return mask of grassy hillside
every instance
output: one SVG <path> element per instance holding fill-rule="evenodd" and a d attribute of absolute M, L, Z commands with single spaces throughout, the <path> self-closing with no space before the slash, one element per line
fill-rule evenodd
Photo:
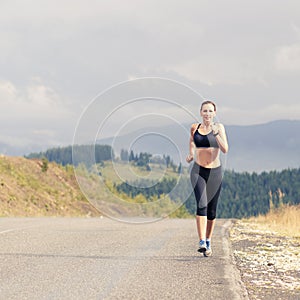
<path fill-rule="evenodd" d="M 62 167 L 54 163 L 43 164 L 43 160 L 32 160 L 19 157 L 9 157 L 1 155 L 0 158 L 0 216 L 97 216 L 101 214 L 87 201 L 81 192 L 76 181 L 73 171 L 71 167 Z"/>
<path fill-rule="evenodd" d="M 173 168 L 165 168 L 165 166 L 161 166 L 157 164 L 149 164 L 151 171 L 147 171 L 144 167 L 139 167 L 132 164 L 128 164 L 123 162 L 114 162 L 114 164 L 110 161 L 105 161 L 100 168 L 101 174 L 104 179 L 108 180 L 117 184 L 121 183 L 125 181 L 134 181 L 140 179 L 159 180 L 164 177 L 173 178 L 177 178 L 178 174 L 171 169 Z"/>
<path fill-rule="evenodd" d="M 106 162 L 97 167 L 96 173 L 90 172 L 79 166 L 76 173 L 82 187 L 84 187 L 86 196 L 93 201 L 93 205 L 89 202 L 80 190 L 72 166 L 62 166 L 58 164 L 38 159 L 31 159 L 20 157 L 11 157 L 0 155 L 0 217 L 9 216 L 98 216 L 102 214 L 95 207 L 102 211 L 105 214 L 114 217 L 120 215 L 128 215 L 131 213 L 141 216 L 151 214 L 154 208 L 156 214 L 163 215 L 167 212 L 173 211 L 170 217 L 184 217 L 189 216 L 184 206 L 177 210 L 178 205 L 167 199 L 160 208 L 147 205 L 146 211 L 138 211 L 139 207 L 136 206 L 137 211 L 133 210 L 132 203 L 146 203 L 150 200 L 141 195 L 132 198 L 124 194 L 119 194 L 112 185 L 121 183 L 125 180 L 133 180 L 139 178 L 149 178 L 158 180 L 164 176 L 172 177 L 176 177 L 176 173 L 169 169 L 165 170 L 158 166 L 153 165 L 150 172 L 141 167 L 119 163 Z M 118 197 L 124 200 L 129 206 L 122 205 L 117 201 Z M 100 181 L 97 173 L 101 174 L 101 178 L 105 181 Z"/>
<path fill-rule="evenodd" d="M 145 167 L 137 166 L 132 163 L 128 164 L 118 161 L 113 162 L 106 161 L 96 166 L 94 165 L 88 172 L 85 167 L 79 166 L 76 169 L 76 175 L 85 194 L 92 202 L 95 206 L 105 214 L 118 219 L 122 219 L 130 217 L 148 217 L 159 218 L 163 216 L 174 217 L 189 217 L 190 215 L 185 206 L 181 206 L 177 199 L 172 200 L 168 194 L 170 189 L 161 195 L 155 194 L 151 196 L 142 193 L 147 188 L 141 188 L 141 193 L 131 195 L 128 191 L 118 189 L 118 185 L 126 181 L 131 182 L 128 186 L 135 186 L 134 182 L 142 180 L 151 180 L 157 182 L 161 181 L 163 178 L 167 179 L 179 177 L 171 168 L 165 169 L 161 166 L 150 163 L 150 169 L 148 172 Z"/>

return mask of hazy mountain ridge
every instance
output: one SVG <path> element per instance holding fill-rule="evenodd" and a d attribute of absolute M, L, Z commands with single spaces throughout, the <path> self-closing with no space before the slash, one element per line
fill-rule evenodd
<path fill-rule="evenodd" d="M 300 127 L 300 121 L 295 121 L 281 120 L 259 125 L 245 126 L 227 126 L 227 131 L 230 147 L 230 151 L 227 160 L 227 167 L 239 171 L 258 171 L 291 168 L 298 168 L 300 165 L 300 157 L 299 153 L 300 141 L 299 135 Z"/>
<path fill-rule="evenodd" d="M 229 142 L 229 152 L 225 157 L 225 167 L 232 170 L 241 171 L 255 172 L 274 170 L 280 170 L 288 168 L 298 168 L 300 165 L 300 154 L 299 156 L 300 142 L 299 134 L 300 130 L 300 120 L 278 120 L 267 123 L 255 125 L 225 125 Z M 182 124 L 182 130 L 177 130 L 173 125 L 158 127 L 154 125 L 150 127 L 141 128 L 129 134 L 118 136 L 115 140 L 113 145 L 114 151 L 118 154 L 122 148 L 126 149 L 129 141 L 133 141 L 138 136 L 142 136 L 146 134 L 146 138 L 138 140 L 134 145 L 132 149 L 136 152 L 161 153 L 171 156 L 176 163 L 184 159 L 188 151 L 188 145 L 190 124 Z M 0 140 L 0 153 L 8 155 L 24 155 L 33 152 L 43 151 L 43 149 L 38 148 L 28 145 L 21 147 L 13 147 Z M 112 145 L 114 138 L 98 139 L 98 143 L 103 144 Z M 146 133 L 158 131 L 169 139 L 159 139 L 157 136 Z M 180 152 L 181 158 L 178 153 L 178 148 Z M 169 141 L 176 141 L 173 144 Z"/>
<path fill-rule="evenodd" d="M 288 168 L 298 168 L 300 165 L 300 157 L 299 153 L 300 145 L 300 140 L 299 136 L 300 128 L 300 120 L 279 120 L 263 124 L 242 126 L 244 125 L 225 125 L 229 143 L 229 151 L 224 160 L 226 168 L 237 171 L 259 172 L 273 170 L 280 170 Z M 178 157 L 175 147 L 171 146 L 168 141 L 157 141 L 156 137 L 148 135 L 141 145 L 137 145 L 132 149 L 137 152 L 162 153 L 168 154 L 173 157 L 175 162 L 177 161 L 176 156 Z M 181 154 L 183 159 L 188 152 L 188 144 L 190 124 L 182 124 L 186 131 L 185 135 L 181 136 L 176 135 L 177 133 L 173 126 L 165 126 L 159 128 L 159 132 L 165 134 L 172 140 L 178 141 L 178 148 L 182 150 Z M 154 126 L 152 127 L 142 128 L 132 133 L 117 137 L 113 146 L 115 151 L 119 152 L 123 145 L 127 145 L 129 141 L 134 140 L 134 137 L 153 131 L 158 128 Z M 112 145 L 113 138 L 98 140 L 99 144 L 105 144 Z"/>

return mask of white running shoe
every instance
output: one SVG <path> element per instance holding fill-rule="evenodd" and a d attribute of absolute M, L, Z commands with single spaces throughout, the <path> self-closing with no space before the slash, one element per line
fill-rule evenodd
<path fill-rule="evenodd" d="M 198 252 L 203 253 L 205 253 L 207 249 L 206 242 L 205 240 L 201 240 L 200 239 Z"/>
<path fill-rule="evenodd" d="M 211 256 L 212 256 L 211 244 L 210 241 L 206 241 L 206 251 L 204 252 L 204 256 L 208 257 Z"/>

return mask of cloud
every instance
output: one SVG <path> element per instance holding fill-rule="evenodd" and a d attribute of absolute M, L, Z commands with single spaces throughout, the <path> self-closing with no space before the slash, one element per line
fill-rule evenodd
<path fill-rule="evenodd" d="M 300 32 L 299 22 L 300 2 L 288 0 L 282 5 L 274 5 L 272 0 L 260 1 L 256 0 L 243 2 L 237 0 L 221 1 L 189 0 L 185 1 L 159 0 L 104 1 L 90 0 L 85 2 L 77 0 L 29 1 L 0 1 L 0 26 L 1 51 L 0 61 L 1 77 L 0 85 L 1 117 L 0 122 L 6 136 L 25 137 L 32 141 L 38 140 L 66 142 L 70 141 L 76 122 L 83 110 L 98 93 L 124 80 L 150 76 L 164 77 L 184 82 L 205 97 L 214 99 L 229 110 L 222 112 L 220 105 L 220 117 L 231 123 L 249 124 L 264 121 L 264 110 L 268 119 L 298 117 L 294 104 L 297 109 L 298 97 Z M 183 118 L 175 107 L 169 111 L 178 119 Z M 187 103 L 196 115 L 198 111 L 198 104 Z M 104 105 L 115 107 L 118 100 L 112 99 Z M 283 98 L 290 107 L 285 110 L 280 106 Z M 165 113 L 159 105 L 157 111 Z M 140 113 L 148 111 L 141 108 Z"/>
<path fill-rule="evenodd" d="M 294 44 L 288 45 L 280 47 L 277 51 L 275 55 L 275 65 L 278 71 L 300 71 L 300 43 L 296 43 Z"/>
<path fill-rule="evenodd" d="M 56 110 L 60 110 L 61 108 L 61 103 L 59 100 L 59 95 L 51 88 L 42 84 L 37 84 L 29 86 L 28 85 L 27 92 L 27 100 L 31 105 L 36 106 L 40 109 L 46 110 L 48 111 L 51 107 L 51 110 L 55 109 Z"/>
<path fill-rule="evenodd" d="M 42 83 L 35 80 L 25 88 L 19 88 L 13 83 L 9 81 L 0 81 L 0 96 L 2 109 L 1 110 L 1 118 L 8 118 L 12 120 L 15 120 L 19 118 L 27 120 L 40 119 L 47 119 L 58 120 L 71 114 L 70 108 L 67 107 L 56 91 L 52 88 Z"/>
<path fill-rule="evenodd" d="M 182 75 L 189 79 L 189 80 L 198 81 L 209 86 L 220 84 L 241 85 L 247 80 L 255 78 L 253 73 L 250 79 L 249 69 L 246 61 L 242 64 L 236 61 L 228 56 L 227 59 L 221 55 L 219 57 L 215 55 L 213 59 L 211 55 L 204 54 L 193 60 L 182 62 L 177 63 L 165 67 L 166 71 L 172 71 Z"/>
<path fill-rule="evenodd" d="M 67 106 L 65 101 L 58 94 L 54 89 L 44 84 L 41 80 L 34 79 L 31 84 L 24 88 L 18 87 L 13 83 L 9 81 L 0 81 L 0 100 L 1 104 L 0 117 L 1 131 L 0 142 L 12 146 L 31 145 L 35 144 L 40 146 L 58 144 L 64 144 L 66 141 L 71 142 L 72 136 L 68 130 L 75 126 L 76 115 L 72 111 L 71 107 Z M 70 135 L 67 139 L 68 134 Z"/>
<path fill-rule="evenodd" d="M 15 87 L 11 82 L 7 81 L 0 81 L 0 99 L 2 107 L 3 107 L 3 105 L 14 102 L 17 96 L 17 91 Z"/>
<path fill-rule="evenodd" d="M 272 105 L 261 106 L 255 107 L 257 108 L 248 109 L 229 107 L 224 106 L 219 108 L 218 116 L 220 116 L 220 122 L 230 125 L 244 125 L 261 124 L 269 122 L 275 120 L 300 120 L 300 104 L 294 104 L 290 105 L 284 104 L 270 104 Z"/>

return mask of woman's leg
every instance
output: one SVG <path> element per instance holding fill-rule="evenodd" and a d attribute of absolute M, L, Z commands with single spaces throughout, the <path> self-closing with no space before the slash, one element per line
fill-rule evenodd
<path fill-rule="evenodd" d="M 214 230 L 215 224 L 215 219 L 213 220 L 207 220 L 206 238 L 206 239 L 210 240 L 212 236 Z"/>
<path fill-rule="evenodd" d="M 207 216 L 201 216 L 197 215 L 196 218 L 197 229 L 199 240 L 205 240 L 207 235 L 207 227 L 208 225 Z"/>
<path fill-rule="evenodd" d="M 201 167 L 196 164 L 194 164 L 194 165 L 191 172 L 191 182 L 194 189 L 194 193 L 196 201 L 197 206 L 196 217 L 197 232 L 198 234 L 199 240 L 205 240 L 206 238 L 207 216 L 207 201 L 206 184 L 206 180 L 201 176 L 200 175 Z"/>
<path fill-rule="evenodd" d="M 222 183 L 222 169 L 220 168 L 216 168 L 218 169 L 213 169 L 213 170 L 210 175 L 210 177 L 208 181 L 207 191 L 208 197 L 208 203 L 207 214 L 208 218 L 207 222 L 206 239 L 210 240 L 212 236 L 214 230 L 215 224 L 218 201 L 220 195 Z"/>

